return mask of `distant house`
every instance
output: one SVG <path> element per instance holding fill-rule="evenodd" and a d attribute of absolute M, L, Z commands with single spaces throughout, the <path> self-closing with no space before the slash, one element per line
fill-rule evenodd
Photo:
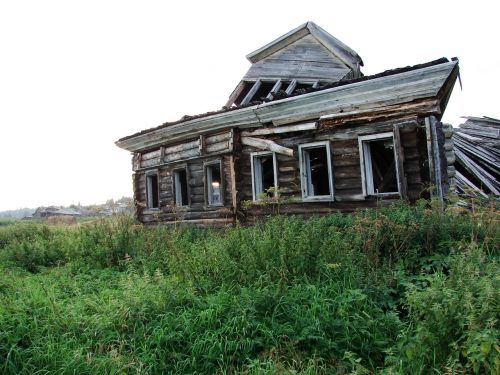
<path fill-rule="evenodd" d="M 37 208 L 35 212 L 32 214 L 33 218 L 43 218 L 55 216 L 69 216 L 78 217 L 82 216 L 82 213 L 76 210 L 69 208 L 63 208 L 54 206 L 51 206 L 47 207 L 41 207 Z"/>
<path fill-rule="evenodd" d="M 452 131 L 444 131 L 440 121 L 459 72 L 458 60 L 442 59 L 419 65 L 386 71 L 372 76 L 364 76 L 361 70 L 364 62 L 355 51 L 312 22 L 308 22 L 246 56 L 252 65 L 231 94 L 222 110 L 195 116 L 190 116 L 124 137 L 115 143 L 132 154 L 134 177 L 134 199 L 138 219 L 144 223 L 179 222 L 207 225 L 220 225 L 232 223 L 237 219 L 250 221 L 269 213 L 269 208 L 279 206 L 279 213 L 310 215 L 353 210 L 403 199 L 412 201 L 428 196 L 429 186 L 433 186 L 432 193 L 442 199 L 454 173 L 452 157 L 448 157 L 444 146 Z"/>

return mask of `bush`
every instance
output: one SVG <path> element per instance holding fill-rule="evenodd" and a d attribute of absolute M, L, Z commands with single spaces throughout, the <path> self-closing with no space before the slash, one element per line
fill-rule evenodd
<path fill-rule="evenodd" d="M 400 356 L 405 372 L 429 372 L 450 368 L 453 372 L 478 373 L 498 373 L 500 362 L 500 349 L 498 345 L 500 334 L 498 322 L 500 294 L 500 274 L 497 261 L 486 257 L 483 252 L 473 244 L 464 251 L 447 257 L 447 268 L 425 277 L 429 285 L 424 289 L 413 286 L 407 291 L 406 303 L 409 313 L 409 328 L 401 339 Z"/>

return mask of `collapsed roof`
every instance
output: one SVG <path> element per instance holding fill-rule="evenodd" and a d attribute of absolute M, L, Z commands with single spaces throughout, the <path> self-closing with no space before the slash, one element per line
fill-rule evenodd
<path fill-rule="evenodd" d="M 463 117 L 467 120 L 460 125 L 459 129 L 455 129 L 453 135 L 454 151 L 456 159 L 456 172 L 455 177 L 457 190 L 460 194 L 486 197 L 487 194 L 500 195 L 500 120 L 488 117 L 470 117 Z"/>

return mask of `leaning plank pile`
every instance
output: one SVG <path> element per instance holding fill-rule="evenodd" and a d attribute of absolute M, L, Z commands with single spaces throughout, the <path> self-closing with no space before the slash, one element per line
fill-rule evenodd
<path fill-rule="evenodd" d="M 466 122 L 453 132 L 454 151 L 456 159 L 456 169 L 455 180 L 457 192 L 464 195 L 485 197 L 489 194 L 499 197 L 500 195 L 500 120 L 487 117 L 464 117 Z"/>

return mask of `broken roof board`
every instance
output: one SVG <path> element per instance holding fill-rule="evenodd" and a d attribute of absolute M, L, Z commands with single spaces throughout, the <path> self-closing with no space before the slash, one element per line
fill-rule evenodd
<path fill-rule="evenodd" d="M 255 63 L 309 34 L 310 34 L 332 53 L 340 59 L 349 67 L 353 70 L 358 70 L 359 66 L 363 66 L 363 62 L 361 58 L 356 52 L 311 21 L 309 21 L 251 53 L 246 56 L 250 62 Z"/>
<path fill-rule="evenodd" d="M 454 82 L 458 69 L 458 61 L 453 61 L 366 80 L 270 102 L 257 105 L 209 115 L 165 126 L 164 125 L 123 138 L 116 142 L 117 146 L 132 152 L 150 149 L 166 143 L 171 143 L 197 137 L 202 134 L 235 127 L 257 127 L 270 122 L 282 124 L 317 118 L 326 115 L 346 112 L 352 110 L 372 109 L 410 102 L 419 99 L 437 97 L 441 90 L 451 77 Z M 441 113 L 438 106 L 434 113 Z"/>

